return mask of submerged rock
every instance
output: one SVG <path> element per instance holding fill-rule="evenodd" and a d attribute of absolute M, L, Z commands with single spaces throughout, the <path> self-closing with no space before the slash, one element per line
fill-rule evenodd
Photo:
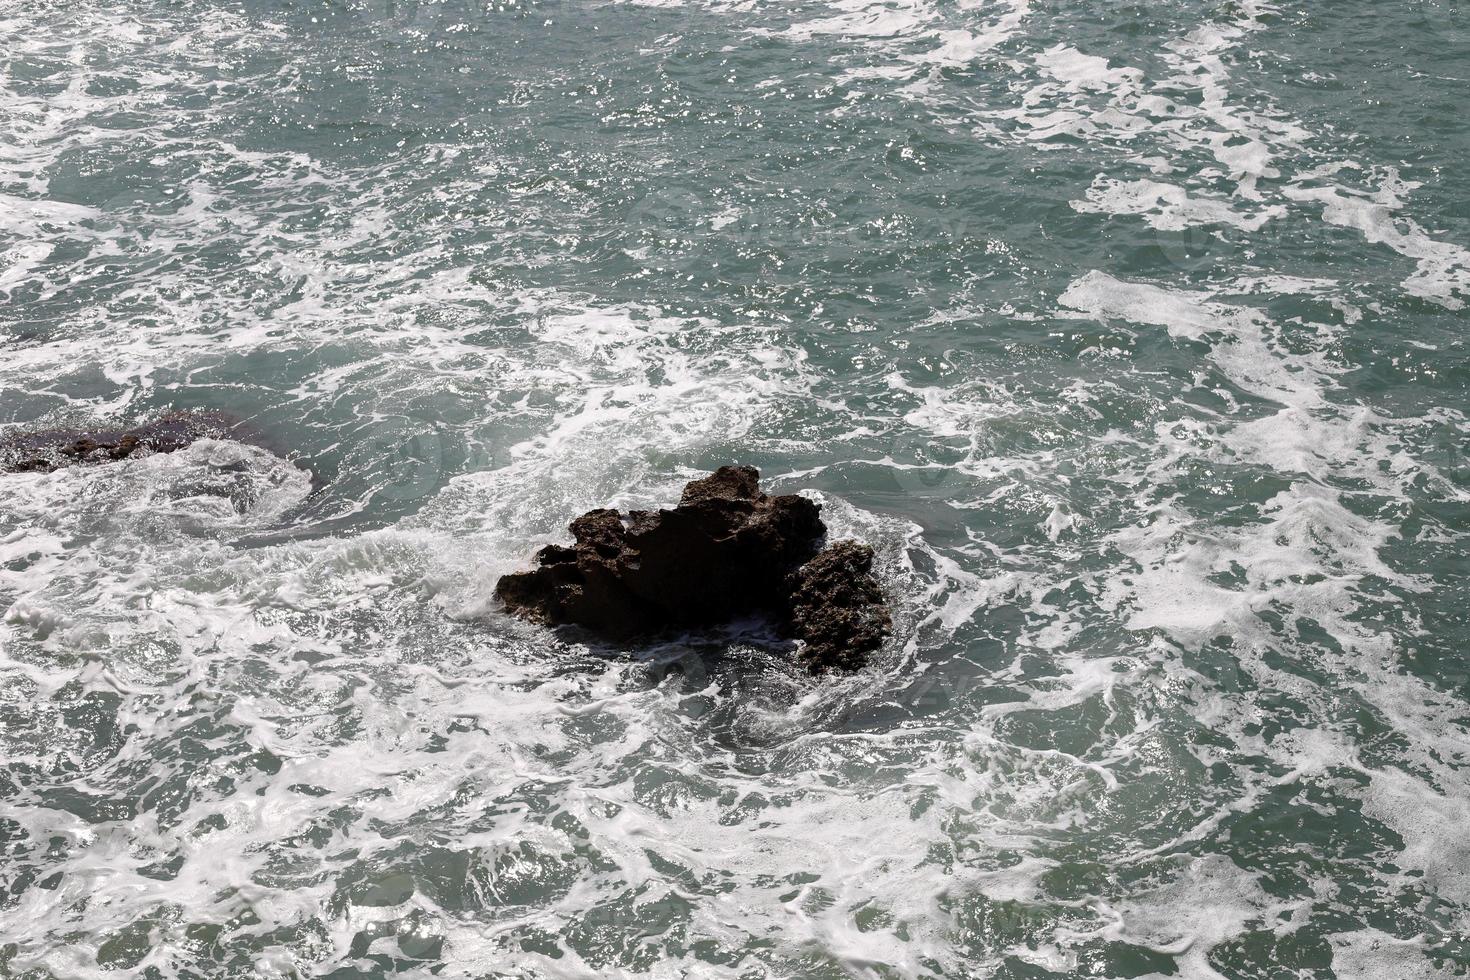
<path fill-rule="evenodd" d="M 237 421 L 217 412 L 180 412 L 168 413 L 147 424 L 128 429 L 58 429 L 24 433 L 0 438 L 0 472 L 49 472 L 68 465 L 121 460 L 136 455 L 173 452 L 184 448 L 201 439 L 228 436 L 237 425 Z"/>
<path fill-rule="evenodd" d="M 609 509 L 592 510 L 570 523 L 573 546 L 549 545 L 537 553 L 535 569 L 501 577 L 495 593 L 509 612 L 548 625 L 575 624 L 619 640 L 676 629 L 709 628 L 748 615 L 768 615 L 807 645 L 801 659 L 813 670 L 860 666 L 888 632 L 890 622 L 879 585 L 871 575 L 872 550 L 848 541 L 818 553 L 825 533 L 816 502 L 797 495 L 768 496 L 759 489 L 756 469 L 726 465 L 710 476 L 688 483 L 674 510 L 620 512 Z"/>

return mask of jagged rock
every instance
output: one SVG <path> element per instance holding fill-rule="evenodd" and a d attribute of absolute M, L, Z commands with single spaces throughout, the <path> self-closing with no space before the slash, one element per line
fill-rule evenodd
<path fill-rule="evenodd" d="M 813 672 L 834 668 L 853 669 L 863 666 L 868 652 L 879 648 L 893 626 L 879 583 L 871 573 L 874 553 L 871 547 L 854 541 L 841 541 L 829 547 L 789 576 L 789 622 L 794 635 L 805 642 L 799 658 Z"/>
<path fill-rule="evenodd" d="M 237 425 L 236 420 L 217 412 L 181 412 L 168 413 L 151 422 L 134 428 L 86 430 L 62 429 L 26 433 L 0 438 L 0 472 L 49 472 L 61 467 L 81 463 L 96 463 L 120 460 L 136 455 L 172 452 L 186 447 L 199 439 L 226 436 Z"/>
<path fill-rule="evenodd" d="M 671 510 L 620 512 L 608 509 L 592 510 L 571 522 L 573 546 L 550 545 L 538 552 L 534 570 L 502 576 L 495 593 L 511 613 L 549 625 L 576 624 L 613 638 L 625 639 L 669 630 L 708 628 L 747 615 L 767 615 L 793 631 L 818 653 L 802 658 L 813 670 L 861 665 L 865 654 L 881 644 L 888 620 L 878 585 L 869 573 L 873 553 L 864 546 L 846 543 L 817 556 L 825 531 L 816 502 L 797 495 L 769 496 L 760 491 L 756 469 L 729 465 L 685 487 L 678 506 Z M 859 580 L 844 585 L 840 580 L 845 569 L 856 569 Z M 879 606 L 879 612 L 859 609 L 863 595 Z M 844 604 L 841 609 L 824 609 L 824 596 Z M 866 564 L 857 559 L 853 547 L 867 554 Z M 802 575 L 810 561 L 813 573 Z"/>

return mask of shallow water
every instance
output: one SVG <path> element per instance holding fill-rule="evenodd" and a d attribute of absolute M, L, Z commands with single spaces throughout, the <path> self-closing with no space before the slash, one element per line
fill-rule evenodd
<path fill-rule="evenodd" d="M 1038 0 L 668 0 L 654 2 L 0 0 L 0 420 L 9 428 L 140 421 L 169 408 L 211 407 L 249 418 L 264 448 L 216 442 L 114 466 L 0 477 L 0 976 L 440 976 L 1431 978 L 1470 972 L 1470 636 L 1466 309 L 1470 294 L 1470 16 L 1456 3 L 1043 3 Z M 687 478 L 732 459 L 758 465 L 773 488 L 818 494 L 832 529 L 871 541 L 896 608 L 895 638 L 867 672 L 813 681 L 767 649 L 757 628 L 636 650 L 592 648 L 503 618 L 490 597 L 494 581 L 590 506 L 667 504 Z"/>

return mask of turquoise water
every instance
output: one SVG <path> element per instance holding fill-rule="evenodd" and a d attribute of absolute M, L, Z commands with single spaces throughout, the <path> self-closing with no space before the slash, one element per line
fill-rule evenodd
<path fill-rule="evenodd" d="M 1073 0 L 695 0 L 472 3 L 381 0 L 0 0 L 0 421 L 7 429 L 142 420 L 168 408 L 218 408 L 250 419 L 262 446 L 215 443 L 108 467 L 0 477 L 0 977 L 927 977 L 1438 978 L 1470 973 L 1470 579 L 1466 302 L 1470 297 L 1470 14 L 1458 3 L 1077 2 Z M 759 465 L 770 487 L 819 495 L 833 532 L 871 541 L 895 606 L 896 636 L 866 672 L 817 680 L 799 674 L 748 629 L 634 649 L 593 648 L 501 616 L 492 585 L 588 507 L 666 505 L 691 476 L 731 460 Z"/>

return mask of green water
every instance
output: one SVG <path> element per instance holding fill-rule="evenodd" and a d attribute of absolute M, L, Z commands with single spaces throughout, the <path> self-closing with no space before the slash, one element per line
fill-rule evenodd
<path fill-rule="evenodd" d="M 0 424 L 9 429 L 142 421 L 168 408 L 217 408 L 248 419 L 262 446 L 217 443 L 106 467 L 0 478 L 0 977 L 1057 977 L 1417 980 L 1470 974 L 1470 593 L 1466 314 L 1470 291 L 1470 13 L 1457 3 L 1081 3 L 1074 0 L 666 0 L 655 2 L 0 0 Z M 732 460 L 759 466 L 769 488 L 819 495 L 832 532 L 870 541 L 895 609 L 895 637 L 865 672 L 812 680 L 756 630 L 605 649 L 504 618 L 492 586 L 587 507 L 667 505 L 688 478 Z"/>

